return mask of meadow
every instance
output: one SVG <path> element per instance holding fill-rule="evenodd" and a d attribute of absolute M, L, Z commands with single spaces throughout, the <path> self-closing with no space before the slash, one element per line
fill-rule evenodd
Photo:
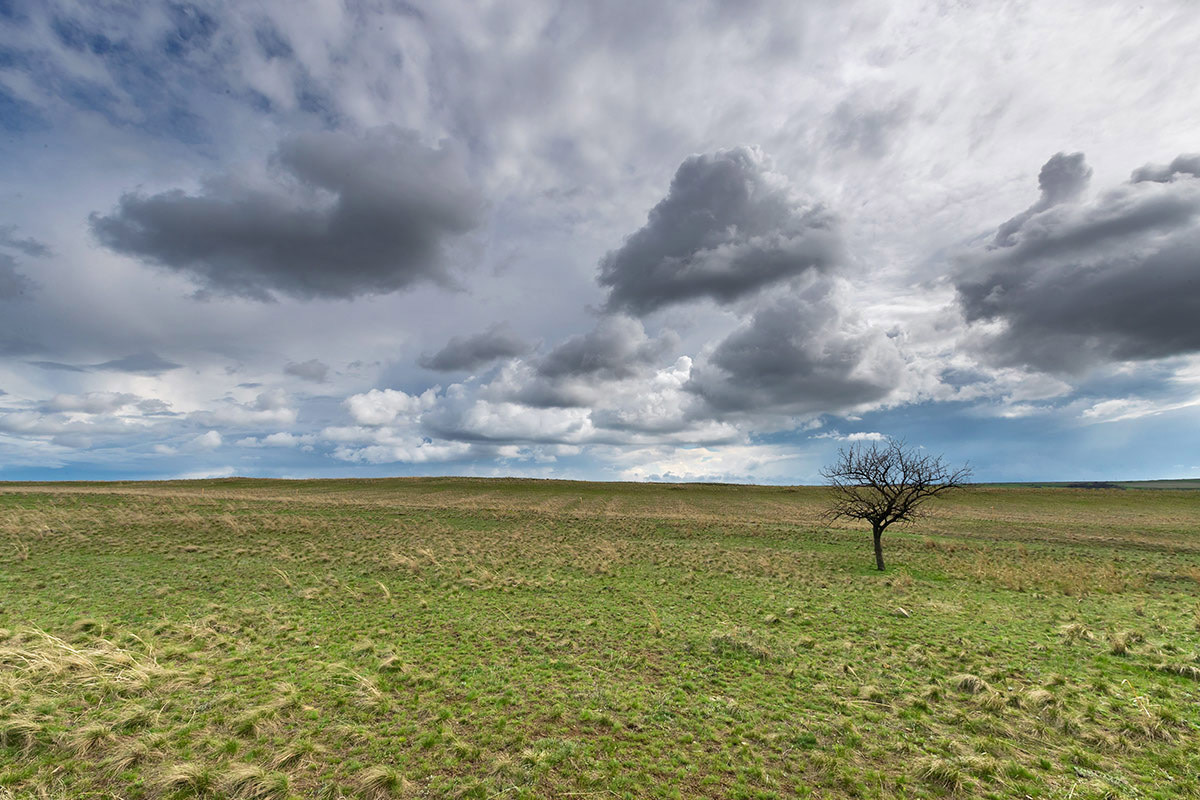
<path fill-rule="evenodd" d="M 884 536 L 889 571 L 876 573 L 867 529 L 821 521 L 826 496 L 820 488 L 621 484 L 432 478 L 352 481 L 221 480 L 155 483 L 0 484 L 0 798 L 750 798 L 823 797 L 1200 798 L 1200 491 L 1184 488 L 975 487 L 938 503 L 934 518 Z"/>

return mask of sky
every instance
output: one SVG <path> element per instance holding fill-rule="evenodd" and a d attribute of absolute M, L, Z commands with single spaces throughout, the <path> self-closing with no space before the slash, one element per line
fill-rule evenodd
<path fill-rule="evenodd" d="M 0 0 L 0 480 L 457 475 L 813 484 L 839 449 L 891 436 L 972 468 L 978 481 L 1107 480 L 1200 477 L 1200 47 L 1200 3 L 1180 2 L 642 1 L 83 2 Z"/>

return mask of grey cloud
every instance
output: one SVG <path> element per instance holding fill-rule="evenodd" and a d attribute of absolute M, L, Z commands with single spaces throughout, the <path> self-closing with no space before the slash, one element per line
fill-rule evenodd
<path fill-rule="evenodd" d="M 155 375 L 181 367 L 181 365 L 167 360 L 152 352 L 144 351 L 120 358 L 93 365 L 93 369 Z"/>
<path fill-rule="evenodd" d="M 145 415 L 165 416 L 176 416 L 176 413 L 170 411 L 170 404 L 164 401 L 154 398 L 140 400 L 136 405 Z"/>
<path fill-rule="evenodd" d="M 622 316 L 603 317 L 590 332 L 570 338 L 550 351 L 536 367 L 540 375 L 553 378 L 568 377 L 594 377 L 610 380 L 628 378 L 640 373 L 644 367 L 663 355 L 671 343 L 670 337 L 649 338 L 641 323 L 634 319 Z"/>
<path fill-rule="evenodd" d="M 299 363 L 291 362 L 284 366 L 283 373 L 318 383 L 324 383 L 327 379 L 330 367 L 326 364 L 316 359 L 312 359 Z"/>
<path fill-rule="evenodd" d="M 980 340 L 993 361 L 1063 373 L 1078 373 L 1107 361 L 1151 359 L 1200 351 L 1200 237 L 1200 180 L 1174 166 L 1187 163 L 1177 159 L 1170 168 L 1175 179 L 1163 183 L 1135 172 L 1134 179 L 1090 203 L 1052 208 L 1032 214 L 1004 246 L 962 254 L 954 279 L 959 302 L 968 322 L 1002 322 L 1002 330 Z"/>
<path fill-rule="evenodd" d="M 1060 152 L 1050 158 L 1040 170 L 1039 177 L 1040 198 L 1034 205 L 1000 225 L 993 241 L 994 246 L 1003 247 L 1011 245 L 1016 234 L 1027 221 L 1037 214 L 1060 204 L 1076 200 L 1086 189 L 1092 175 L 1092 169 L 1086 164 L 1084 154 L 1079 152 L 1070 155 Z"/>
<path fill-rule="evenodd" d="M 1148 181 L 1161 183 L 1170 181 L 1175 175 L 1190 175 L 1194 177 L 1200 177 L 1200 154 L 1182 154 L 1167 165 L 1154 165 L 1148 164 L 1133 171 L 1131 175 L 1131 182 L 1135 183 Z"/>
<path fill-rule="evenodd" d="M 79 365 L 46 360 L 26 362 L 32 365 L 48 370 L 75 372 L 88 372 L 93 370 L 126 372 L 138 374 L 155 375 L 181 367 L 181 365 L 167 360 L 152 352 L 144 351 L 97 364 Z"/>
<path fill-rule="evenodd" d="M 465 337 L 454 337 L 440 350 L 432 355 L 422 355 L 418 364 L 427 369 L 442 371 L 468 371 L 477 369 L 497 360 L 521 356 L 530 353 L 533 347 L 504 324 L 492 326 L 485 332 Z"/>
<path fill-rule="evenodd" d="M 644 314 L 667 305 L 703 298 L 726 304 L 769 285 L 793 278 L 810 270 L 826 270 L 839 262 L 841 247 L 833 215 L 822 206 L 800 197 L 784 176 L 772 171 L 769 160 L 756 148 L 740 147 L 688 158 L 677 170 L 666 197 L 650 211 L 646 225 L 628 237 L 620 248 L 607 254 L 601 262 L 599 282 L 610 289 L 606 308 Z"/>
<path fill-rule="evenodd" d="M 13 300 L 20 297 L 32 288 L 33 284 L 28 278 L 16 270 L 17 262 L 6 254 L 0 253 L 0 301 Z"/>
<path fill-rule="evenodd" d="M 900 381 L 904 363 L 896 347 L 881 330 L 860 324 L 841 309 L 830 280 L 820 280 L 800 293 L 778 298 L 760 308 L 749 322 L 720 342 L 706 364 L 696 367 L 686 388 L 704 399 L 717 412 L 770 412 L 794 414 L 830 413 L 885 399 Z"/>
<path fill-rule="evenodd" d="M 509 399 L 531 406 L 543 408 L 565 408 L 589 406 L 596 402 L 604 384 L 646 375 L 656 362 L 678 346 L 678 337 L 668 331 L 654 338 L 647 335 L 641 322 L 633 318 L 618 315 L 602 317 L 590 332 L 567 339 L 536 362 L 533 370 Z"/>
<path fill-rule="evenodd" d="M 137 403 L 141 400 L 139 396 L 127 393 L 105 392 L 90 392 L 83 395 L 58 394 L 42 405 L 42 410 L 46 412 L 79 412 L 91 414 L 100 414 L 109 413 L 129 405 Z"/>
<path fill-rule="evenodd" d="M 56 371 L 81 372 L 87 372 L 89 368 L 53 361 L 40 360 L 38 361 L 29 361 L 28 364 L 47 370 Z"/>
<path fill-rule="evenodd" d="M 88 449 L 94 447 L 94 438 L 80 433 L 66 433 L 54 436 L 49 439 L 51 443 L 58 446 L 74 449 Z"/>
<path fill-rule="evenodd" d="M 207 290 L 262 300 L 281 294 L 301 298 L 343 298 L 392 292 L 424 280 L 448 286 L 453 283 L 445 252 L 448 242 L 480 225 L 484 205 L 455 151 L 446 144 L 436 149 L 422 145 L 414 132 L 382 127 L 360 136 L 342 132 L 306 133 L 283 140 L 273 159 L 274 175 L 268 186 L 256 186 L 233 177 L 209 181 L 197 196 L 175 190 L 149 196 L 125 194 L 111 215 L 92 214 L 91 227 L 98 240 L 113 250 L 188 275 Z"/>
<path fill-rule="evenodd" d="M 8 226 L 0 226 L 0 246 L 11 248 L 31 257 L 44 257 L 51 254 L 49 247 L 39 240 L 32 238 L 18 238 L 16 226 Z"/>

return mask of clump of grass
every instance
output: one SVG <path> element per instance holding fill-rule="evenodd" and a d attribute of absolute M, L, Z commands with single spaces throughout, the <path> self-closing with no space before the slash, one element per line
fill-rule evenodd
<path fill-rule="evenodd" d="M 979 707 L 991 713 L 1000 713 L 1008 704 L 1008 700 L 1004 695 L 998 692 L 991 690 L 979 693 L 976 697 L 977 703 Z"/>
<path fill-rule="evenodd" d="M 0 720 L 0 746 L 20 748 L 27 751 L 33 748 L 37 742 L 42 732 L 42 727 L 36 720 L 23 716 L 13 716 Z"/>
<path fill-rule="evenodd" d="M 1095 635 L 1087 626 L 1080 622 L 1069 622 L 1059 627 L 1059 632 L 1061 636 L 1067 644 L 1074 644 L 1079 641 L 1089 641 L 1094 639 Z"/>
<path fill-rule="evenodd" d="M 108 769 L 114 774 L 118 774 L 152 760 L 159 755 L 148 741 L 136 740 L 117 747 L 111 755 L 104 762 Z"/>
<path fill-rule="evenodd" d="M 920 760 L 917 765 L 916 772 L 919 778 L 924 781 L 952 793 L 961 791 L 966 785 L 967 777 L 961 766 L 956 762 L 946 758 L 935 756 L 930 756 Z"/>
<path fill-rule="evenodd" d="M 968 694 L 975 695 L 992 690 L 988 683 L 978 676 L 970 673 L 961 673 L 953 676 L 949 679 L 951 684 L 960 691 Z"/>
<path fill-rule="evenodd" d="M 85 756 L 111 744 L 115 739 L 111 726 L 101 723 L 93 723 L 71 730 L 62 736 L 60 744 L 67 750 L 77 756 Z"/>
<path fill-rule="evenodd" d="M 302 739 L 290 743 L 278 752 L 272 760 L 270 765 L 275 769 L 281 769 L 288 768 L 307 759 L 310 759 L 325 752 L 324 748 L 309 739 Z"/>
<path fill-rule="evenodd" d="M 887 696 L 882 690 L 875 686 L 871 685 L 863 685 L 858 692 L 859 697 L 870 702 L 883 705 L 887 703 Z"/>
<path fill-rule="evenodd" d="M 223 791 L 233 796 L 247 800 L 272 800 L 276 798 L 287 798 L 290 793 L 290 780 L 287 775 L 279 772 L 268 772 L 259 766 L 251 764 L 236 764 L 229 767 L 220 778 L 219 785 Z"/>
<path fill-rule="evenodd" d="M 748 657 L 763 661 L 769 661 L 776 657 L 775 651 L 767 640 L 756 632 L 741 628 L 735 628 L 728 631 L 721 631 L 713 633 L 710 638 L 709 645 L 711 652 L 718 655 L 740 657 Z"/>
<path fill-rule="evenodd" d="M 147 727 L 152 724 L 157 715 L 155 711 L 140 705 L 132 705 L 122 711 L 113 722 L 113 727 L 118 731 L 129 732 Z"/>
<path fill-rule="evenodd" d="M 210 765 L 194 762 L 181 762 L 167 767 L 159 774 L 156 784 L 165 793 L 180 793 L 203 794 L 214 788 L 217 782 L 216 773 Z"/>
<path fill-rule="evenodd" d="M 1200 665 L 1192 663 L 1169 662 L 1159 663 L 1156 669 L 1163 673 L 1175 675 L 1197 681 L 1200 681 Z"/>
<path fill-rule="evenodd" d="M 358 776 L 358 784 L 364 796 L 376 800 L 384 800 L 398 796 L 409 788 L 409 783 L 399 771 L 389 765 L 377 765 L 363 769 Z"/>
<path fill-rule="evenodd" d="M 1110 653 L 1117 656 L 1123 656 L 1127 654 L 1132 647 L 1144 641 L 1145 637 L 1140 633 L 1136 631 L 1124 631 L 1110 635 L 1109 639 Z"/>

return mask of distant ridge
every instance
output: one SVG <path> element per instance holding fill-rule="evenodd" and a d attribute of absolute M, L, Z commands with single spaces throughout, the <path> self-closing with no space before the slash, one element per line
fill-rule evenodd
<path fill-rule="evenodd" d="M 1063 488 L 1105 490 L 1146 489 L 1157 490 L 1200 490 L 1200 478 L 1188 478 L 1186 479 L 1170 479 L 1131 481 L 1074 481 L 1052 482 L 1010 482 L 986 484 L 978 484 L 1002 487 Z"/>

